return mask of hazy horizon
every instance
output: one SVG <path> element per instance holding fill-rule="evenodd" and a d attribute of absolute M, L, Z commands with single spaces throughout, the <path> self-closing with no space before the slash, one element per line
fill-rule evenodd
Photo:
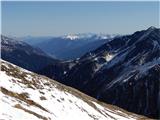
<path fill-rule="evenodd" d="M 159 5 L 157 1 L 151 2 L 110 2 L 56 2 L 52 1 L 48 2 L 12 2 L 2 1 L 2 34 L 7 35 L 19 37 L 26 36 L 59 36 L 69 34 L 90 33 L 101 34 L 99 33 L 106 34 L 130 34 L 138 30 L 148 29 L 150 26 L 159 27 Z"/>

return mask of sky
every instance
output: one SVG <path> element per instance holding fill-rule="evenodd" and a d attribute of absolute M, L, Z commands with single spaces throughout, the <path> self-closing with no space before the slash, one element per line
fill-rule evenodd
<path fill-rule="evenodd" d="M 69 34 L 84 33 L 95 33 L 100 34 L 98 33 L 109 34 L 130 34 L 138 30 L 146 29 L 151 26 L 159 27 L 159 3 L 155 1 L 153 2 L 113 2 L 97 2 L 68 2 L 62 1 L 64 2 L 48 1 L 38 2 L 28 1 L 24 2 L 20 1 L 14 2 L 8 1 L 3 1 L 1 5 L 2 9 L 2 34 L 5 35 L 20 37 L 25 36 L 57 36 Z"/>

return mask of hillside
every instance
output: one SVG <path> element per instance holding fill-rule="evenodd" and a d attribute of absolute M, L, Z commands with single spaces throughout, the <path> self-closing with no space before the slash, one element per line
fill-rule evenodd
<path fill-rule="evenodd" d="M 149 117 L 159 119 L 159 97 L 160 69 L 160 29 L 153 27 L 151 27 L 145 30 L 137 31 L 133 34 L 119 37 L 112 40 L 103 45 L 97 49 L 86 54 L 78 60 L 75 62 L 77 62 L 70 70 L 66 72 L 65 76 L 63 79 L 63 83 L 78 89 L 87 94 L 98 99 L 103 101 L 107 103 L 113 104 L 132 112 L 145 115 Z"/>
<path fill-rule="evenodd" d="M 50 64 L 54 64 L 59 62 L 58 60 L 54 59 L 49 56 L 44 52 L 40 49 L 35 47 L 33 47 L 28 44 L 24 42 L 13 39 L 2 35 L 1 38 L 1 58 L 5 60 L 15 64 L 31 71 L 37 71 Z"/>

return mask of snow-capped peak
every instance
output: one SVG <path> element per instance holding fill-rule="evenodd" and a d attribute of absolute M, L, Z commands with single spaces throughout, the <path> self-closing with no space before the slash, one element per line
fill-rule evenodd
<path fill-rule="evenodd" d="M 67 35 L 66 38 L 72 40 L 78 39 L 80 37 L 76 35 Z"/>
<path fill-rule="evenodd" d="M 153 26 L 152 26 L 147 29 L 149 30 L 153 30 L 157 28 Z"/>

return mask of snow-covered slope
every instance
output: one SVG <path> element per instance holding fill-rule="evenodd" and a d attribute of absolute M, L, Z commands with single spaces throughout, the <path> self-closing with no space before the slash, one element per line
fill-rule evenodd
<path fill-rule="evenodd" d="M 133 114 L 125 111 L 117 107 L 105 104 L 98 101 L 84 94 L 83 94 L 72 88 L 65 86 L 46 77 L 38 75 L 9 63 L 1 60 L 0 85 L 0 119 L 7 120 L 79 120 L 77 119 L 84 120 L 107 120 L 114 119 L 118 120 L 133 119 L 131 120 L 138 119 L 143 119 L 144 117 Z"/>

